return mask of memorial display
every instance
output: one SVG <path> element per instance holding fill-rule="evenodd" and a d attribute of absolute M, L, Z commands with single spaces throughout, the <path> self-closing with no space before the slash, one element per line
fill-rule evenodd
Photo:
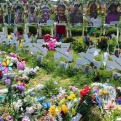
<path fill-rule="evenodd" d="M 16 1 L 5 1 L 4 3 L 0 3 L 0 73 L 0 121 L 120 121 L 121 119 L 121 22 L 120 1 L 112 1 L 107 0 L 106 2 L 92 0 L 90 1 L 77 0 L 71 1 L 58 1 L 56 2 L 52 1 L 28 0 L 30 1 L 22 0 L 18 0 Z"/>

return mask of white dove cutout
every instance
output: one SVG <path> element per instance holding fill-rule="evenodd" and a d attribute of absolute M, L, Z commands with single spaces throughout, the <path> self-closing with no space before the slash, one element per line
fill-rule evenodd
<path fill-rule="evenodd" d="M 54 60 L 57 61 L 62 57 L 66 59 L 71 62 L 73 58 L 73 55 L 67 52 L 67 49 L 57 48 L 54 49 L 57 51 L 54 55 Z"/>
<path fill-rule="evenodd" d="M 99 55 L 97 54 L 101 51 L 100 50 L 95 48 L 90 48 L 92 49 L 88 49 L 86 53 L 82 52 L 78 54 L 81 55 L 82 58 L 77 58 L 76 63 L 76 68 L 80 68 L 82 65 L 86 64 L 90 64 L 92 62 L 94 65 L 95 66 L 98 68 L 96 69 L 100 68 L 101 64 L 101 61 L 96 61 L 94 58 L 94 56 Z"/>
<path fill-rule="evenodd" d="M 110 57 L 114 60 L 112 61 L 107 61 L 106 68 L 107 71 L 110 71 L 116 69 L 121 70 L 121 58 L 119 58 L 114 55 L 113 55 Z"/>

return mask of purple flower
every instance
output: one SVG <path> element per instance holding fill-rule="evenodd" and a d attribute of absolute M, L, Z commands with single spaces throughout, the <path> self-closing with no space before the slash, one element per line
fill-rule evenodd
<path fill-rule="evenodd" d="M 54 95 L 50 98 L 54 99 L 56 97 Z"/>
<path fill-rule="evenodd" d="M 35 92 L 30 92 L 30 96 L 34 96 L 35 94 Z"/>
<path fill-rule="evenodd" d="M 0 117 L 0 121 L 6 121 L 1 117 Z"/>
<path fill-rule="evenodd" d="M 5 82 L 5 84 L 9 86 L 11 84 L 11 80 L 10 79 L 6 79 Z"/>
<path fill-rule="evenodd" d="M 25 91 L 25 87 L 23 85 L 19 84 L 18 84 L 14 86 L 15 89 L 20 91 L 20 93 L 23 93 Z"/>
<path fill-rule="evenodd" d="M 59 83 L 55 81 L 54 80 L 54 84 L 57 85 Z"/>

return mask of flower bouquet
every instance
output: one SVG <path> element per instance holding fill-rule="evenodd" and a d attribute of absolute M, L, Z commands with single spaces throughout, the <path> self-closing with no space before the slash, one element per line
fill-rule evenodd
<path fill-rule="evenodd" d="M 50 34 L 46 34 L 45 36 L 44 34 L 44 40 L 43 47 L 46 47 L 50 50 L 55 50 L 55 48 L 60 46 L 61 44 L 61 40 L 59 35 L 55 36 L 52 37 Z"/>

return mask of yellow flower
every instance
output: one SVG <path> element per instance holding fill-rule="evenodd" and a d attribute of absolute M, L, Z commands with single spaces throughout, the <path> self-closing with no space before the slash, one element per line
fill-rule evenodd
<path fill-rule="evenodd" d="M 56 112 L 59 113 L 61 112 L 61 107 L 59 106 L 57 107 L 56 108 Z"/>
<path fill-rule="evenodd" d="M 72 115 L 76 115 L 76 112 L 74 108 L 72 108 Z"/>
<path fill-rule="evenodd" d="M 72 100 L 73 98 L 69 95 L 67 98 L 68 100 Z"/>
<path fill-rule="evenodd" d="M 106 90 L 102 90 L 98 93 L 101 95 L 105 94 L 103 95 L 108 94 L 110 93 Z"/>
<path fill-rule="evenodd" d="M 61 111 L 62 110 L 64 114 L 67 114 L 68 113 L 68 109 L 66 105 L 62 105 Z"/>
<path fill-rule="evenodd" d="M 76 98 L 75 94 L 71 94 L 70 96 L 74 99 Z"/>
<path fill-rule="evenodd" d="M 21 49 L 23 46 L 24 39 L 21 39 L 19 45 Z"/>
<path fill-rule="evenodd" d="M 56 117 L 57 115 L 56 111 L 56 107 L 55 106 L 51 106 L 49 110 L 49 112 L 52 116 Z"/>
<path fill-rule="evenodd" d="M 71 94 L 66 98 L 69 100 L 74 100 L 76 98 L 75 94 Z"/>
<path fill-rule="evenodd" d="M 12 37 L 12 35 L 8 35 L 8 39 L 11 39 Z"/>
<path fill-rule="evenodd" d="M 61 104 L 62 102 L 62 104 L 66 102 L 65 98 L 63 98 L 60 102 Z"/>

